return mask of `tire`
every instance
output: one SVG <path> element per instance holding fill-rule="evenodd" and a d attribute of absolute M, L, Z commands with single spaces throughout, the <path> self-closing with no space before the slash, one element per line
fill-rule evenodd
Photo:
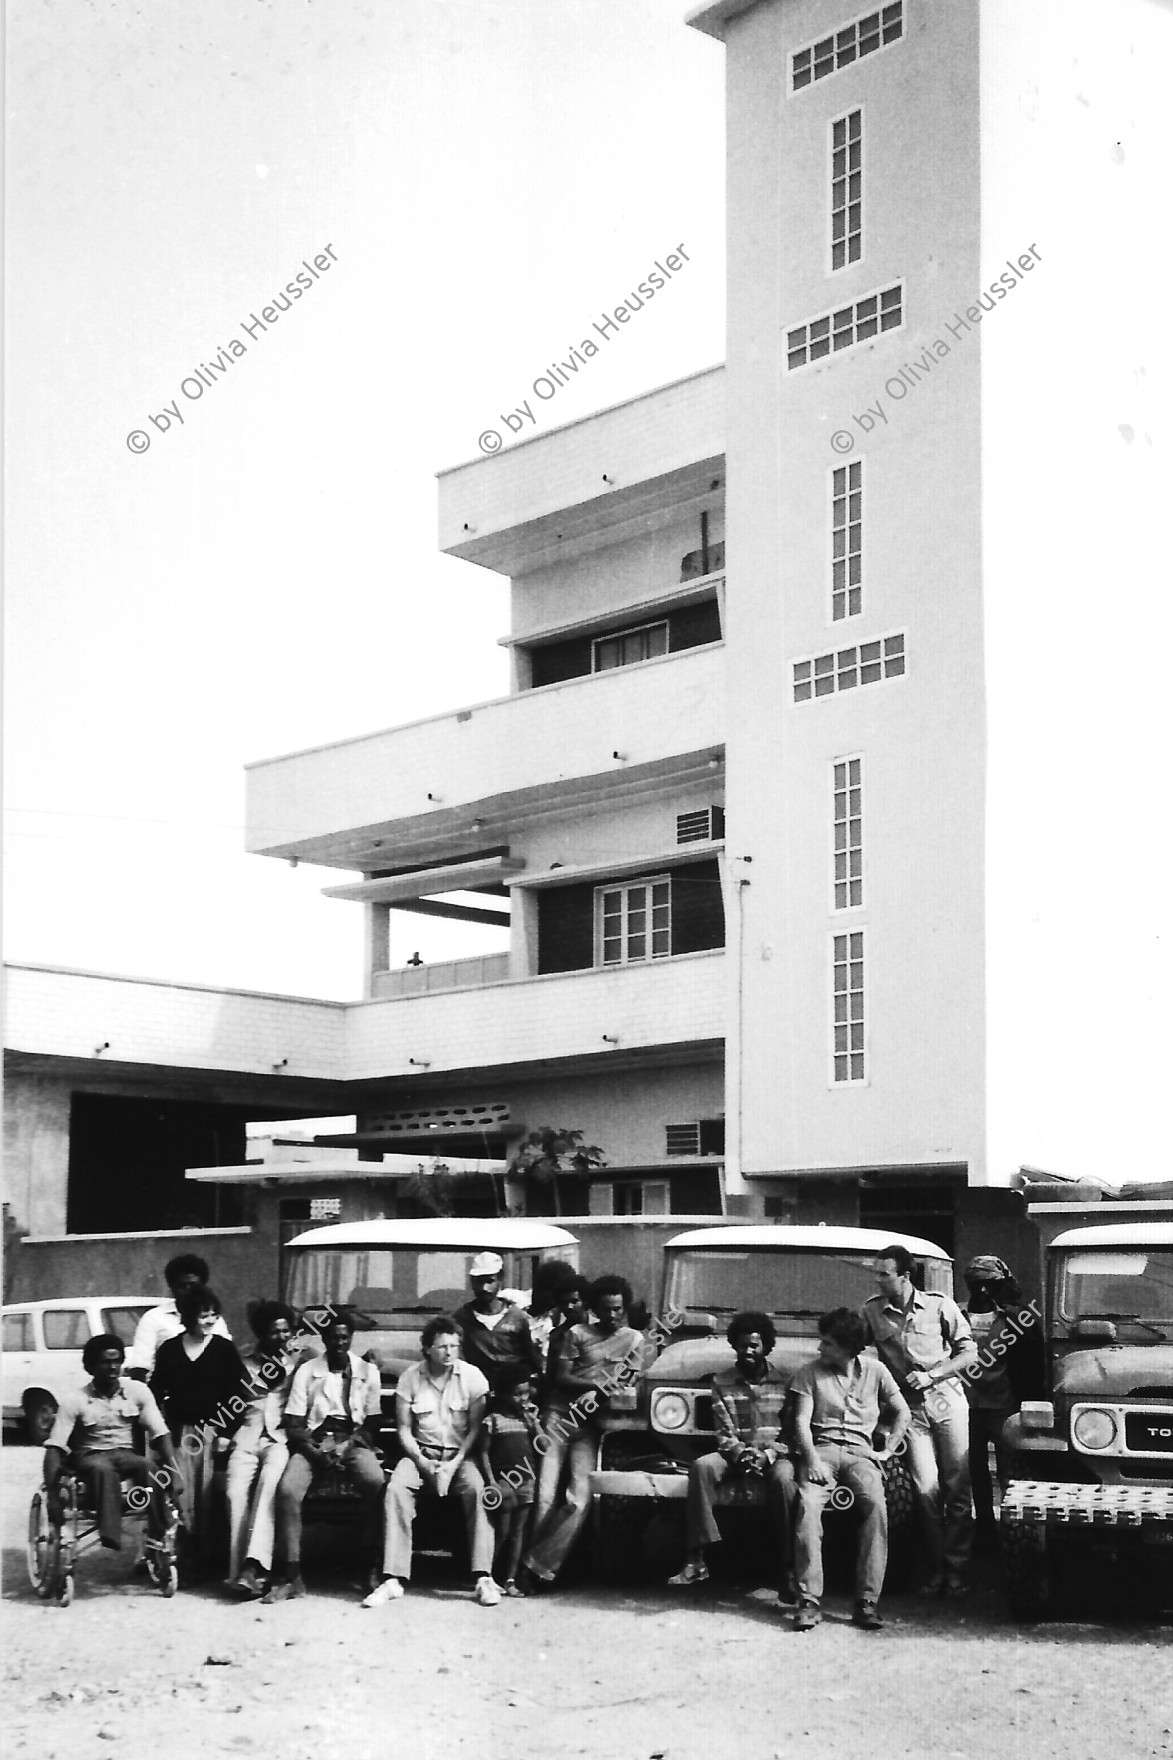
<path fill-rule="evenodd" d="M 1004 1589 L 1011 1616 L 1021 1623 L 1036 1623 L 1053 1612 L 1054 1596 L 1051 1561 L 1048 1557 L 1048 1538 L 1045 1526 L 1040 1523 L 1028 1523 L 1003 1518 L 1000 1524 L 1000 1548 Z"/>
<path fill-rule="evenodd" d="M 917 1529 L 916 1498 L 910 1473 L 904 1457 L 898 1457 L 886 1463 L 883 1468 L 885 1495 L 888 1519 L 888 1560 L 884 1587 L 897 1593 L 906 1587 L 910 1578 L 916 1550 Z"/>
<path fill-rule="evenodd" d="M 24 1403 L 24 1417 L 26 1433 L 31 1443 L 36 1446 L 44 1446 L 47 1442 L 55 1421 L 57 1412 L 57 1402 L 47 1393 L 34 1393 L 26 1395 Z"/>
<path fill-rule="evenodd" d="M 51 1591 L 59 1545 L 59 1538 L 48 1518 L 46 1494 L 43 1487 L 34 1494 L 29 1511 L 26 1553 L 28 1573 L 31 1587 L 45 1599 Z"/>
<path fill-rule="evenodd" d="M 596 1499 L 593 1515 L 594 1569 L 598 1581 L 612 1585 L 628 1584 L 638 1578 L 642 1561 L 643 1538 L 652 1507 L 650 1499 L 601 1496 Z"/>

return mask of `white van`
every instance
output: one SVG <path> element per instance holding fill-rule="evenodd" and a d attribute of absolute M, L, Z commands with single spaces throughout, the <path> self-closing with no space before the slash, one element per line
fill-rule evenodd
<path fill-rule="evenodd" d="M 79 1387 L 86 1376 L 82 1364 L 82 1347 L 91 1336 L 114 1332 L 129 1347 L 142 1314 L 159 1305 L 160 1298 L 137 1296 L 96 1296 L 47 1300 L 8 1305 L 0 1309 L 0 1390 L 5 1424 L 23 1421 L 31 1441 L 43 1445 L 51 1430 L 62 1393 Z"/>
<path fill-rule="evenodd" d="M 284 1300 L 302 1312 L 312 1328 L 331 1312 L 344 1309 L 356 1328 L 354 1348 L 378 1361 L 383 1384 L 385 1411 L 391 1411 L 395 1385 L 404 1368 L 420 1360 L 420 1330 L 430 1317 L 451 1312 L 471 1298 L 467 1267 L 478 1253 L 491 1249 L 503 1258 L 502 1288 L 528 1297 L 539 1263 L 557 1259 L 578 1267 L 578 1241 L 571 1232 L 554 1224 L 523 1218 L 428 1218 L 331 1224 L 306 1231 L 285 1244 Z"/>

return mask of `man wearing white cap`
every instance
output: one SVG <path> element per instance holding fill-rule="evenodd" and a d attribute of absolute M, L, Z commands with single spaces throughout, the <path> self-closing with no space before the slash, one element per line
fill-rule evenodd
<path fill-rule="evenodd" d="M 454 1317 L 459 1327 L 463 1358 L 484 1374 L 492 1391 L 504 1366 L 515 1363 L 523 1365 L 534 1375 L 540 1374 L 542 1367 L 541 1354 L 531 1334 L 529 1318 L 524 1309 L 505 1300 L 500 1294 L 503 1261 L 498 1254 L 487 1250 L 474 1257 L 469 1269 L 469 1280 L 473 1290 L 473 1299 L 457 1309 Z"/>

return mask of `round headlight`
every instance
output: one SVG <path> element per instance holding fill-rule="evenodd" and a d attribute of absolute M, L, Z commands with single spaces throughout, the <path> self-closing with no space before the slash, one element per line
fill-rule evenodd
<path fill-rule="evenodd" d="M 1109 1448 L 1117 1437 L 1117 1422 L 1110 1412 L 1098 1409 L 1088 1409 L 1080 1412 L 1074 1420 L 1073 1429 L 1074 1439 L 1084 1448 L 1090 1450 L 1101 1450 Z"/>
<path fill-rule="evenodd" d="M 689 1403 L 685 1397 L 676 1392 L 663 1392 L 658 1395 L 654 1403 L 652 1414 L 653 1420 L 657 1426 L 664 1430 L 673 1431 L 681 1429 L 687 1424 L 689 1417 Z"/>

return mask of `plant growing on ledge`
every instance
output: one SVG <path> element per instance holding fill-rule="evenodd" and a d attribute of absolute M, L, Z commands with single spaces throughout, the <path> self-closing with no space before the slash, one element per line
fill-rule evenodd
<path fill-rule="evenodd" d="M 458 1179 L 444 1163 L 438 1163 L 426 1173 L 422 1164 L 405 1182 L 406 1192 L 430 1214 L 439 1217 L 452 1217 L 458 1212 Z"/>
<path fill-rule="evenodd" d="M 562 1215 L 558 1176 L 568 1174 L 584 1177 L 605 1163 L 604 1154 L 598 1146 L 585 1144 L 580 1130 L 543 1126 L 525 1136 L 506 1168 L 506 1177 L 525 1179 L 531 1176 L 539 1183 L 549 1185 L 553 1199 L 554 1215 Z"/>

